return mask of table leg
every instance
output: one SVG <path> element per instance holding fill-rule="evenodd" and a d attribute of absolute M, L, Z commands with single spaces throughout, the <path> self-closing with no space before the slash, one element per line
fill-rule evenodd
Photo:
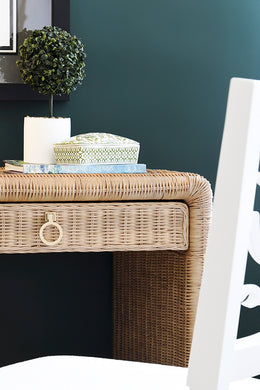
<path fill-rule="evenodd" d="M 113 287 L 113 349 L 113 357 L 118 359 L 183 366 L 187 366 L 189 357 L 194 322 L 203 264 L 201 260 L 194 263 L 188 251 L 142 251 L 138 252 L 114 252 L 113 267 Z"/>

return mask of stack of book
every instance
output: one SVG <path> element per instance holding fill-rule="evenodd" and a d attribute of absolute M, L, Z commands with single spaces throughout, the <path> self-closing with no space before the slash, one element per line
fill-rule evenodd
<path fill-rule="evenodd" d="M 28 173 L 47 173 L 54 174 L 91 173 L 107 173 L 116 174 L 123 173 L 127 174 L 134 173 L 146 173 L 146 165 L 138 163 L 136 164 L 33 164 L 24 162 L 20 160 L 4 160 L 5 165 L 3 169 L 7 172 Z"/>

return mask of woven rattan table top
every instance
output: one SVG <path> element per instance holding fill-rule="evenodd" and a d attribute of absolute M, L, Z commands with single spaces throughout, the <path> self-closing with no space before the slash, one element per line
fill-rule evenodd
<path fill-rule="evenodd" d="M 6 173 L 0 167 L 0 202 L 46 202 L 97 201 L 115 201 L 138 200 L 169 200 L 182 199 L 188 203 L 195 200 L 204 198 L 209 204 L 211 201 L 211 190 L 209 182 L 204 178 L 196 174 L 190 173 L 186 173 L 163 170 L 149 170 L 144 174 L 36 174 Z"/>

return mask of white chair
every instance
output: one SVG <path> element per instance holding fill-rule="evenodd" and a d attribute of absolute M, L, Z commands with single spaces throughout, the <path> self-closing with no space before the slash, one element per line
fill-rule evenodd
<path fill-rule="evenodd" d="M 240 79 L 232 79 L 229 94 L 224 133 L 216 186 L 213 216 L 196 321 L 189 367 L 188 369 L 157 365 L 96 358 L 69 356 L 46 357 L 8 366 L 0 369 L 0 390 L 92 390 L 111 389 L 115 390 L 162 389 L 216 390 L 239 389 L 247 390 L 260 389 L 260 381 L 249 377 L 260 374 L 260 333 L 240 340 L 236 340 L 241 301 L 249 306 L 259 305 L 258 287 L 243 287 L 248 248 L 250 247 L 250 253 L 260 258 L 259 231 L 259 221 L 251 240 L 249 240 L 250 224 L 256 187 L 260 146 L 260 81 Z M 188 387 L 185 385 L 188 377 Z"/>

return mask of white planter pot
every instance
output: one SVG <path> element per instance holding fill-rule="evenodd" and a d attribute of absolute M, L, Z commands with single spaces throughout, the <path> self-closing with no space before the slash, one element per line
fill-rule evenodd
<path fill-rule="evenodd" d="M 28 163 L 45 164 L 55 164 L 55 159 L 53 149 L 53 144 L 59 142 L 66 140 L 71 137 L 71 122 L 70 118 L 55 118 L 33 117 L 24 117 L 24 155 L 23 160 Z"/>

